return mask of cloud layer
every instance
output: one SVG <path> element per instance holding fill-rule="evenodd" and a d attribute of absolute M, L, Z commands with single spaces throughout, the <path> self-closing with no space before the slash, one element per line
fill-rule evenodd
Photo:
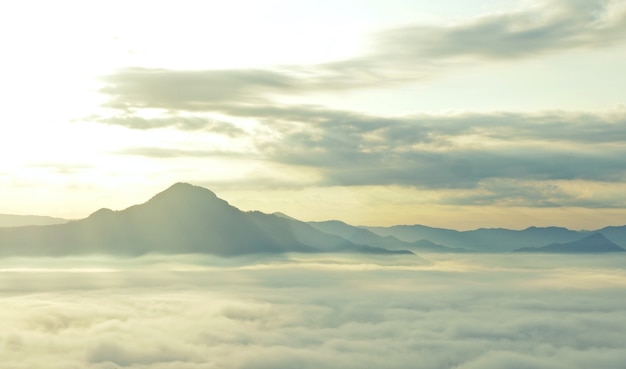
<path fill-rule="evenodd" d="M 571 49 L 604 47 L 621 41 L 626 31 L 626 7 L 622 1 L 550 0 L 527 1 L 527 6 L 515 11 L 489 14 L 445 27 L 425 26 L 411 26 L 390 30 L 381 34 L 380 42 L 388 54 L 401 57 L 407 60 L 460 58 L 499 59 L 515 59 Z"/>
<path fill-rule="evenodd" d="M 9 368 L 195 368 L 416 368 L 614 368 L 626 360 L 623 344 L 626 335 L 623 258 L 528 257 L 510 258 L 483 256 L 439 256 L 429 264 L 414 263 L 409 259 L 350 259 L 294 256 L 285 260 L 245 261 L 176 257 L 170 258 L 150 257 L 122 262 L 111 260 L 66 260 L 27 262 L 31 269 L 24 269 L 24 261 L 3 260 L 1 273 L 11 275 L 0 283 L 3 302 L 0 313 L 5 323 L 0 338 L 0 365 Z"/>
<path fill-rule="evenodd" d="M 624 198 L 620 195 L 626 175 L 626 150 L 622 144 L 626 138 L 626 113 L 619 111 L 603 114 L 556 112 L 532 113 L 500 113 L 436 115 L 419 115 L 403 117 L 380 117 L 314 107 L 299 106 L 286 109 L 268 107 L 255 109 L 259 123 L 253 130 L 239 135 L 236 139 L 249 141 L 247 150 L 210 149 L 202 150 L 150 147 L 127 149 L 121 153 L 156 158 L 205 157 L 244 158 L 311 170 L 319 174 L 310 185 L 341 186 L 401 185 L 427 190 L 448 190 L 446 203 L 466 205 L 503 204 L 526 206 L 624 207 Z M 603 191 L 588 190 L 604 187 Z"/>

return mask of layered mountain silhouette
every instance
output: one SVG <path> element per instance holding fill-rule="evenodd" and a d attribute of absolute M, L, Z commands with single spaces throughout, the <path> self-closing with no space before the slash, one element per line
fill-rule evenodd
<path fill-rule="evenodd" d="M 595 233 L 601 233 L 614 242 L 621 246 L 626 239 L 626 226 L 618 227 L 609 227 L 594 231 L 576 231 L 558 227 L 532 227 L 522 230 L 514 230 L 498 228 L 490 229 L 484 228 L 468 231 L 461 231 L 429 227 L 421 225 L 400 225 L 389 227 L 363 227 L 381 236 L 393 236 L 405 242 L 414 242 L 425 239 L 435 243 L 449 247 L 463 248 L 478 252 L 507 252 L 526 247 L 539 247 L 555 243 L 564 243 L 573 242 Z"/>
<path fill-rule="evenodd" d="M 405 242 L 391 235 L 383 236 L 377 234 L 367 229 L 353 226 L 337 220 L 330 220 L 332 221 L 312 222 L 308 223 L 322 232 L 336 235 L 355 243 L 361 244 L 365 244 L 378 247 L 392 249 L 407 249 L 416 252 L 443 252 L 450 253 L 469 252 L 469 249 L 446 247 L 425 239 L 421 239 L 414 242 Z"/>
<path fill-rule="evenodd" d="M 532 247 L 527 247 L 514 250 L 514 252 L 562 253 L 599 253 L 622 252 L 626 252 L 626 250 L 608 239 L 602 233 L 595 233 L 576 241 L 564 243 L 554 243 L 541 247 L 534 248 Z"/>
<path fill-rule="evenodd" d="M 259 253 L 308 252 L 352 252 L 385 254 L 392 253 L 412 254 L 406 250 L 392 250 L 354 243 L 337 236 L 322 232 L 305 223 L 296 220 L 258 212 L 243 212 L 219 198 L 211 190 L 183 183 L 177 183 L 144 203 L 119 211 L 101 209 L 84 219 L 56 225 L 0 228 L 0 256 L 58 256 L 88 254 L 139 255 L 147 253 L 204 253 L 225 256 L 232 256 Z"/>
<path fill-rule="evenodd" d="M 594 253 L 623 251 L 626 244 L 626 226 L 604 228 L 594 231 L 577 231 L 556 227 L 531 227 L 521 230 L 483 228 L 469 231 L 461 231 L 417 225 L 401 225 L 389 227 L 357 227 L 340 221 L 304 222 L 281 213 L 243 212 L 219 198 L 208 189 L 183 183 L 177 183 L 144 203 L 119 211 L 100 209 L 84 219 L 72 221 L 45 217 L 0 216 L 6 223 L 0 223 L 0 256 L 54 256 L 96 254 L 105 254 L 134 256 L 149 253 L 203 253 L 224 256 L 232 256 L 259 253 L 309 252 L 349 252 L 383 254 L 405 254 L 431 252 L 455 253 L 460 252 L 563 252 Z"/>
<path fill-rule="evenodd" d="M 65 219 L 45 216 L 27 215 L 22 215 L 0 214 L 0 227 L 14 227 L 30 225 L 47 225 L 67 223 L 69 221 Z"/>

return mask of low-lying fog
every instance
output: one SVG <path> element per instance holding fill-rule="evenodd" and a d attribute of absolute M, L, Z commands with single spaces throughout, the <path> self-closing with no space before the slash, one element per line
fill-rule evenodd
<path fill-rule="evenodd" d="M 463 368 L 520 368 L 607 369 L 622 368 L 626 360 L 626 256 L 478 255 L 430 255 L 421 258 L 408 256 L 347 257 L 311 255 L 289 255 L 279 258 L 245 259 L 219 259 L 202 256 L 150 256 L 134 259 L 89 258 L 57 259 L 0 259 L 0 368 L 7 369 L 149 368 L 154 369 L 247 368 Z"/>

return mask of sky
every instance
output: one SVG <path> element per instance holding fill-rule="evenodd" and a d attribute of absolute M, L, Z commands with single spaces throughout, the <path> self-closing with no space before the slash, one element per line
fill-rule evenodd
<path fill-rule="evenodd" d="M 626 72 L 626 0 L 460 0 L 438 1 L 378 0 L 288 1 L 284 0 L 51 2 L 27 1 L 0 3 L 0 96 L 3 102 L 0 117 L 0 213 L 46 215 L 79 219 L 103 207 L 120 209 L 142 202 L 176 182 L 188 182 L 206 187 L 242 210 L 279 211 L 304 220 L 338 219 L 361 225 L 421 224 L 458 229 L 559 225 L 580 230 L 626 224 Z"/>

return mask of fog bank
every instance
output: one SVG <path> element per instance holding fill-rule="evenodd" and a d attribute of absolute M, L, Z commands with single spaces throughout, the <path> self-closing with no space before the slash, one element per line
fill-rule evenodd
<path fill-rule="evenodd" d="M 427 261 L 409 257 L 349 257 L 295 254 L 261 260 L 243 259 L 224 259 L 202 256 L 151 256 L 124 260 L 108 258 L 39 259 L 7 259 L 0 261 L 0 318 L 4 323 L 0 335 L 0 364 L 2 368 L 108 369 L 117 368 L 150 369 L 251 368 L 504 368 L 618 368 L 626 361 L 626 320 L 626 256 L 585 256 L 429 255 Z"/>

